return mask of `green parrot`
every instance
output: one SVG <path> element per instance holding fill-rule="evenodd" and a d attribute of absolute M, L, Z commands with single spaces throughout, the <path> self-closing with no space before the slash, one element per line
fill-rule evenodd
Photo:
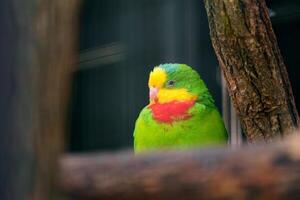
<path fill-rule="evenodd" d="M 140 113 L 135 125 L 134 136 L 134 149 L 136 153 L 152 150 L 171 149 L 182 149 L 200 147 L 211 145 L 227 144 L 228 135 L 221 117 L 214 103 L 214 101 L 205 84 L 197 72 L 190 67 L 184 64 L 162 64 L 154 68 L 150 74 L 148 85 L 150 90 L 149 95 L 150 102 Z"/>

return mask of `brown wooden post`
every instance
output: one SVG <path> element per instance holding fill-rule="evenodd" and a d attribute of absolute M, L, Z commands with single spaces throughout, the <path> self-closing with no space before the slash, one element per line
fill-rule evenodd
<path fill-rule="evenodd" d="M 208 17 L 209 24 L 212 43 L 214 48 L 228 86 L 229 93 L 240 117 L 243 128 L 247 137 L 250 142 L 254 142 L 259 140 L 270 141 L 275 137 L 282 136 L 287 134 L 298 125 L 299 119 L 286 68 L 283 62 L 272 27 L 266 5 L 264 0 L 204 0 Z"/>
<path fill-rule="evenodd" d="M 36 47 L 37 67 L 37 100 L 37 115 L 38 127 L 35 133 L 35 145 L 37 169 L 34 180 L 33 199 L 38 200 L 58 199 L 59 197 L 56 187 L 56 181 L 58 176 L 57 169 L 57 158 L 64 151 L 65 145 L 66 129 L 71 77 L 74 70 L 74 66 L 76 61 L 78 33 L 79 0 L 39 0 L 37 4 L 34 30 Z"/>
<path fill-rule="evenodd" d="M 1 94 L 0 107 L 1 112 L 0 127 L 1 138 L 0 143 L 0 200 L 9 200 L 32 199 L 39 200 L 58 199 L 58 193 L 55 186 L 57 175 L 57 157 L 64 151 L 66 130 L 65 131 L 66 116 L 70 82 L 76 55 L 77 25 L 79 0 L 30 0 L 26 1 L 20 0 L 2 0 L 0 4 L 0 23 L 1 27 L 0 40 L 0 90 Z"/>

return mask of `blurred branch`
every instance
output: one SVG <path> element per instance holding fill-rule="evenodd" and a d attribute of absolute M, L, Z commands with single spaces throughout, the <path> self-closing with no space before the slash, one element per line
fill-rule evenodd
<path fill-rule="evenodd" d="M 78 33 L 79 0 L 38 0 L 36 7 L 36 15 L 34 21 L 34 35 L 36 62 L 35 74 L 36 84 L 36 103 L 34 108 L 37 113 L 37 128 L 34 137 L 35 141 L 36 167 L 36 172 L 34 180 L 34 188 L 32 196 L 34 200 L 60 199 L 59 195 L 55 187 L 57 178 L 57 157 L 64 151 L 65 145 L 67 112 L 68 108 L 71 80 L 72 74 L 76 61 Z"/>
<path fill-rule="evenodd" d="M 206 8 L 210 30 L 211 40 L 228 86 L 228 90 L 241 121 L 245 134 L 250 142 L 254 142 L 262 140 L 267 141 L 271 141 L 276 137 L 283 136 L 291 132 L 299 123 L 299 118 L 294 99 L 286 68 L 283 62 L 277 43 L 276 37 L 273 31 L 265 1 L 249 0 L 204 0 Z"/>
<path fill-rule="evenodd" d="M 1 115 L 0 126 L 1 137 L 0 144 L 0 156 L 1 160 L 0 167 L 0 200 L 6 200 L 34 199 L 39 200 L 58 199 L 58 193 L 55 187 L 57 179 L 57 158 L 64 148 L 65 144 L 65 124 L 70 82 L 76 53 L 77 23 L 79 0 L 70 1 L 66 0 L 2 0 L 0 4 L 0 20 L 1 28 L 0 39 L 1 43 L 0 48 L 1 65 L 0 70 L 0 89 L 1 93 L 0 104 Z"/>
<path fill-rule="evenodd" d="M 166 152 L 147 154 L 135 156 L 130 152 L 109 153 L 81 155 L 67 155 L 63 156 L 60 163 L 61 167 L 60 184 L 63 191 L 70 195 L 75 199 L 119 199 L 127 200 L 142 199 L 148 200 L 177 199 L 237 199 L 241 200 L 246 199 L 299 199 L 300 195 L 300 188 L 299 184 L 300 178 L 300 136 L 293 136 L 284 142 L 253 147 L 246 147 L 238 150 L 234 150 L 225 148 L 175 152 Z"/>

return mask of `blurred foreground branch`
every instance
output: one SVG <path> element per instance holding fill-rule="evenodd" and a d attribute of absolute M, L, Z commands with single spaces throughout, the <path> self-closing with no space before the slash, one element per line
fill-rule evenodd
<path fill-rule="evenodd" d="M 0 146 L 0 200 L 14 200 L 29 199 L 39 200 L 58 199 L 56 185 L 57 158 L 64 148 L 65 126 L 71 77 L 76 58 L 77 22 L 79 7 L 79 0 L 70 1 L 66 0 L 2 0 L 0 4 L 0 23 L 1 27 L 0 40 L 0 58 L 1 62 L 0 73 L 0 90 L 1 94 L 0 103 L 1 116 L 0 123 L 0 131 L 1 135 Z"/>
<path fill-rule="evenodd" d="M 80 0 L 39 0 L 36 9 L 34 36 L 36 59 L 36 67 L 34 72 L 36 76 L 36 96 L 34 108 L 37 113 L 37 129 L 34 136 L 35 142 L 36 169 L 35 173 L 34 182 L 33 199 L 36 200 L 60 199 L 59 195 L 55 187 L 57 179 L 57 159 L 64 150 L 65 146 L 66 128 L 67 115 L 71 82 L 72 75 L 76 61 L 77 47 L 79 8 Z"/>
<path fill-rule="evenodd" d="M 247 147 L 243 149 L 235 150 L 224 148 L 189 151 L 155 153 L 135 156 L 130 152 L 110 153 L 82 155 L 67 155 L 61 158 L 61 173 L 60 180 L 62 190 L 70 195 L 75 199 L 121 199 L 126 200 L 143 199 L 147 200 L 178 199 L 271 199 L 300 199 L 300 136 L 293 136 L 284 142 L 272 144 L 265 146 Z"/>

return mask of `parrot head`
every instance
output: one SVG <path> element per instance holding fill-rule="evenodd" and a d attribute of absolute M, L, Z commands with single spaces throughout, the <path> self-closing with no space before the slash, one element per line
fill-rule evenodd
<path fill-rule="evenodd" d="M 149 89 L 149 94 L 150 104 L 158 103 L 163 104 L 173 102 L 192 102 L 200 100 L 206 103 L 212 103 L 213 105 L 213 100 L 205 84 L 197 72 L 190 67 L 184 64 L 162 64 L 154 68 L 150 74 L 148 83 Z"/>

